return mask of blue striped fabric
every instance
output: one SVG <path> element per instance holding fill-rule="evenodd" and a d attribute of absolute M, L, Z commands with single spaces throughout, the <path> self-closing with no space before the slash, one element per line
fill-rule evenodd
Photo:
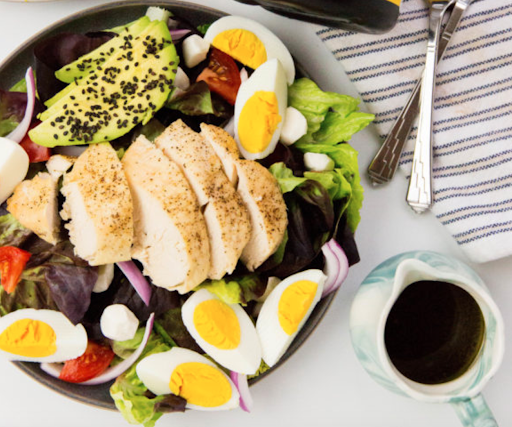
<path fill-rule="evenodd" d="M 446 227 L 473 262 L 485 262 L 512 255 L 512 0 L 475 0 L 467 10 L 438 68 L 437 83 L 434 111 L 434 160 L 433 169 L 435 202 L 433 212 Z M 317 33 L 340 62 L 359 92 L 368 110 L 376 115 L 375 124 L 380 135 L 384 139 L 409 97 L 422 72 L 425 56 L 428 18 L 425 0 L 403 0 L 397 26 L 389 33 L 382 35 L 366 35 L 320 26 Z M 401 159 L 401 167 L 407 177 L 410 170 L 417 127 L 414 126 Z"/>

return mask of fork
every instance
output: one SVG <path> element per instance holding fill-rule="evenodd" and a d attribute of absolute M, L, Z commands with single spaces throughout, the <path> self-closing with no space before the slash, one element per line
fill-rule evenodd
<path fill-rule="evenodd" d="M 389 133 L 371 162 L 367 171 L 373 185 L 379 185 L 390 181 L 393 177 L 399 165 L 400 156 L 407 141 L 407 139 L 419 110 L 419 104 L 421 84 L 421 78 L 413 90 L 407 103 L 401 112 Z M 469 0 L 456 0 L 456 1 L 444 28 L 439 41 L 438 56 L 438 60 L 441 59 L 466 9 L 471 1 Z"/>

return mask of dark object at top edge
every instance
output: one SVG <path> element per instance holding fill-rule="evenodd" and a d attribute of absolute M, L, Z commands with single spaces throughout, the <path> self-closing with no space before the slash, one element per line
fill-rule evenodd
<path fill-rule="evenodd" d="M 323 25 L 335 27 L 347 30 L 368 33 L 384 33 L 389 31 L 395 26 L 399 13 L 399 7 L 390 1 L 384 0 L 318 0 L 314 1 L 308 0 L 235 0 L 241 3 L 261 6 L 272 12 L 292 18 Z"/>

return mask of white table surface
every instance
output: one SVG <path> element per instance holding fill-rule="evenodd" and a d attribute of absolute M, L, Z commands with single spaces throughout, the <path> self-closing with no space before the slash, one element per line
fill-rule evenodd
<path fill-rule="evenodd" d="M 192 412 L 164 415 L 156 426 L 194 427 L 201 426 L 295 426 L 398 427 L 456 427 L 460 424 L 451 408 L 446 405 L 423 404 L 394 394 L 382 388 L 369 377 L 357 360 L 350 343 L 348 316 L 351 302 L 361 281 L 379 263 L 390 256 L 407 250 L 428 249 L 450 254 L 468 262 L 452 238 L 431 214 L 415 215 L 404 202 L 407 181 L 401 175 L 385 188 L 373 189 L 363 173 L 380 142 L 371 127 L 355 136 L 352 143 L 359 151 L 365 196 L 361 223 L 356 235 L 362 261 L 351 269 L 347 280 L 337 295 L 329 311 L 315 332 L 296 354 L 282 367 L 263 381 L 251 388 L 255 404 L 251 414 L 239 410 L 211 413 Z M 124 427 L 128 425 L 119 413 L 87 406 L 56 393 L 35 382 L 8 362 L 0 359 L 0 427 L 82 427 Z M 270 13 L 258 7 L 247 6 L 227 0 L 202 0 L 193 2 L 256 19 L 269 27 L 288 45 L 291 51 L 323 88 L 357 96 L 341 67 L 315 35 L 313 25 L 287 19 Z M 512 262 L 509 258 L 482 265 L 472 265 L 487 283 L 503 314 L 506 326 L 507 340 L 505 360 L 496 377 L 489 382 L 484 394 L 501 427 L 512 426 L 512 365 L 509 358 L 512 334 Z M 55 21 L 79 10 L 105 2 L 91 0 L 41 3 L 0 3 L 0 61 L 26 39 Z"/>

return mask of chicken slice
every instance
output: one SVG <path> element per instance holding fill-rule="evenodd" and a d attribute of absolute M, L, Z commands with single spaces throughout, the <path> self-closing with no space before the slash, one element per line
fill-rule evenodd
<path fill-rule="evenodd" d="M 241 260 L 250 271 L 254 271 L 277 250 L 283 239 L 287 228 L 288 222 L 286 207 L 282 194 L 275 178 L 265 167 L 254 161 L 248 160 L 238 160 L 236 164 L 238 177 L 238 191 L 247 207 L 250 213 L 252 228 L 251 238 L 242 253 Z"/>
<path fill-rule="evenodd" d="M 211 147 L 200 135 L 178 120 L 169 126 L 155 141 L 156 145 L 161 149 L 167 157 L 177 163 L 188 180 L 196 195 L 203 212 L 207 227 L 210 242 L 211 266 L 208 277 L 214 279 L 220 279 L 226 274 L 232 273 L 251 234 L 251 224 L 247 210 L 241 198 L 227 178 L 222 169 L 222 163 Z"/>
<path fill-rule="evenodd" d="M 70 242 L 75 246 L 75 253 L 94 266 L 130 260 L 133 240 L 133 210 L 132 201 L 128 184 L 116 152 L 109 143 L 91 144 L 77 159 L 71 172 L 64 176 L 61 192 L 67 198 L 60 213 L 63 220 L 71 220 L 65 226 L 69 231 Z"/>
<path fill-rule="evenodd" d="M 155 285 L 171 290 L 176 289 L 181 293 L 186 293 L 206 279 L 210 266 L 210 249 L 205 221 L 194 193 L 185 177 L 177 165 L 166 157 L 158 148 L 141 135 L 130 147 L 123 157 L 122 162 L 131 192 L 134 206 L 134 244 L 132 256 L 144 265 L 144 274 L 149 276 Z"/>
<path fill-rule="evenodd" d="M 242 260 L 249 270 L 253 271 L 275 252 L 281 243 L 287 227 L 287 220 L 286 207 L 283 197 L 276 180 L 268 170 L 255 161 L 249 160 L 241 160 L 239 151 L 235 140 L 224 129 L 211 125 L 201 124 L 201 134 L 210 144 L 221 160 L 225 171 L 233 184 L 238 187 L 238 192 L 248 209 L 251 220 L 252 227 L 251 239 L 242 254 Z"/>
<path fill-rule="evenodd" d="M 75 162 L 77 158 L 76 157 L 58 154 L 51 156 L 46 163 L 46 167 L 53 178 L 57 180 L 62 176 L 72 167 Z"/>
<path fill-rule="evenodd" d="M 225 173 L 232 184 L 236 187 L 238 178 L 237 175 L 236 164 L 236 160 L 240 158 L 240 153 L 235 140 L 223 128 L 203 123 L 200 125 L 201 129 L 201 136 L 210 144 L 221 161 Z"/>
<path fill-rule="evenodd" d="M 52 244 L 56 244 L 59 240 L 60 224 L 60 219 L 58 213 L 58 182 L 48 173 L 44 172 L 40 172 L 32 179 L 21 182 L 15 189 L 13 195 L 7 200 L 7 209 L 22 225 L 35 233 L 42 239 Z"/>

